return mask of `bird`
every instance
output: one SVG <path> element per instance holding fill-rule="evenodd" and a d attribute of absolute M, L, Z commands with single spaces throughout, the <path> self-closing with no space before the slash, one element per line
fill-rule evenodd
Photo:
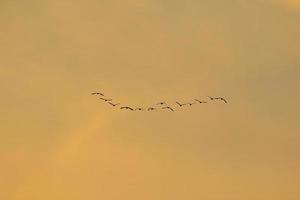
<path fill-rule="evenodd" d="M 104 94 L 99 92 L 94 92 L 90 94 L 95 95 L 99 95 L 104 96 Z"/>
<path fill-rule="evenodd" d="M 186 104 L 191 106 L 196 103 L 188 103 Z"/>
<path fill-rule="evenodd" d="M 223 101 L 227 104 L 228 103 L 227 100 L 226 100 L 222 97 L 216 97 L 218 98 L 214 98 L 222 101 Z"/>
<path fill-rule="evenodd" d="M 193 99 L 196 101 L 200 103 L 200 104 L 203 103 L 208 103 L 205 101 L 201 101 L 197 99 Z"/>
<path fill-rule="evenodd" d="M 98 98 L 101 100 L 106 101 L 104 102 L 111 101 L 112 101 L 112 99 Z"/>
<path fill-rule="evenodd" d="M 109 104 L 115 107 L 116 106 L 120 105 L 120 103 L 113 104 L 112 102 L 108 102 Z"/>
<path fill-rule="evenodd" d="M 164 107 L 161 108 L 163 109 L 169 109 L 169 110 L 174 112 L 174 109 L 168 106 Z"/>
<path fill-rule="evenodd" d="M 167 103 L 164 102 L 159 102 L 155 105 L 163 105 Z"/>
<path fill-rule="evenodd" d="M 134 111 L 134 109 L 130 107 L 126 106 L 119 108 L 121 109 L 125 109 L 129 110 Z"/>
<path fill-rule="evenodd" d="M 214 100 L 215 98 L 210 96 L 206 96 L 210 98 L 210 100 Z"/>
<path fill-rule="evenodd" d="M 146 110 L 151 111 L 155 110 L 155 108 L 154 107 L 150 107 Z"/>
<path fill-rule="evenodd" d="M 181 107 L 186 105 L 187 104 L 182 104 L 178 102 L 175 102 Z"/>
<path fill-rule="evenodd" d="M 139 107 L 137 108 L 135 108 L 135 110 L 142 111 L 144 109 Z"/>

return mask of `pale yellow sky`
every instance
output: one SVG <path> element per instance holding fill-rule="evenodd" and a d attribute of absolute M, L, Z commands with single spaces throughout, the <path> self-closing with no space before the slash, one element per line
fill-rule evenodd
<path fill-rule="evenodd" d="M 180 200 L 184 199 L 195 200 L 298 200 L 300 196 L 300 128 L 299 124 L 300 98 L 299 92 L 300 78 L 300 2 L 296 0 L 265 0 L 243 1 L 192 0 L 188 1 L 170 0 L 103 0 L 99 1 L 35 0 L 20 1 L 2 0 L 0 4 L 0 87 L 1 91 L 0 162 L 0 199 L 7 200 L 100 200 Z M 94 90 L 99 90 L 120 102 L 130 105 L 148 105 L 161 100 L 171 102 L 178 100 L 185 101 L 195 97 L 204 99 L 206 95 L 227 96 L 229 104 L 216 103 L 198 106 L 176 112 L 133 113 L 112 109 L 90 95 Z"/>

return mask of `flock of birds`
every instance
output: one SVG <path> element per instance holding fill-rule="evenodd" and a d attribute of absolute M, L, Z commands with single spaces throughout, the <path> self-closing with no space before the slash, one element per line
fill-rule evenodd
<path fill-rule="evenodd" d="M 209 102 L 207 101 L 203 101 L 198 99 L 194 99 L 193 101 L 184 103 L 177 101 L 176 100 L 175 105 L 172 106 L 168 104 L 165 102 L 159 102 L 154 105 L 156 106 L 152 106 L 144 108 L 140 107 L 136 107 L 124 106 L 119 103 L 115 103 L 114 104 L 113 99 L 105 97 L 105 96 L 103 93 L 99 92 L 94 92 L 90 94 L 98 97 L 100 98 L 98 99 L 108 104 L 109 105 L 117 108 L 117 107 L 122 110 L 137 111 L 147 111 L 162 110 L 166 110 L 174 112 L 176 109 L 176 107 L 179 108 L 186 106 L 192 106 L 196 104 L 205 104 Z M 209 101 L 220 101 L 227 104 L 228 103 L 226 99 L 223 97 L 217 97 L 207 96 Z"/>

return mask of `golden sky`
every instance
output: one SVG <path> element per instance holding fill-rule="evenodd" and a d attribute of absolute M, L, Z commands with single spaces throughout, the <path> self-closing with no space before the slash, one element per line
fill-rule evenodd
<path fill-rule="evenodd" d="M 171 0 L 88 0 L 84 1 L 52 0 L 0 0 L 0 88 L 1 92 L 0 139 L 0 199 L 7 200 L 197 200 L 300 200 L 300 128 L 299 124 L 300 104 L 300 0 L 255 0 L 249 1 L 191 0 L 187 1 Z M 148 105 L 161 100 L 171 102 L 178 100 L 185 101 L 195 98 L 206 99 L 206 95 L 225 96 L 230 104 L 214 103 L 200 105 L 174 112 L 125 112 L 111 108 L 90 95 L 96 89 L 127 105 Z"/>

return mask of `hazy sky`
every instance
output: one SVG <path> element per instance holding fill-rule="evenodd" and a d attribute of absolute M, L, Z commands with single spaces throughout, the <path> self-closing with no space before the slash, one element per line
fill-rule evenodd
<path fill-rule="evenodd" d="M 300 0 L 294 0 L 217 0 L 88 0 L 84 1 L 50 0 L 0 0 L 0 88 L 1 92 L 0 139 L 0 199 L 7 200 L 181 200 L 300 200 L 300 102 Z M 100 90 L 117 101 L 129 105 L 148 105 L 161 100 L 171 102 L 176 100 L 187 101 L 193 98 L 206 99 L 206 95 L 226 96 L 230 104 L 217 103 L 197 106 L 176 112 L 131 113 L 113 109 L 89 94 L 96 90 Z"/>

